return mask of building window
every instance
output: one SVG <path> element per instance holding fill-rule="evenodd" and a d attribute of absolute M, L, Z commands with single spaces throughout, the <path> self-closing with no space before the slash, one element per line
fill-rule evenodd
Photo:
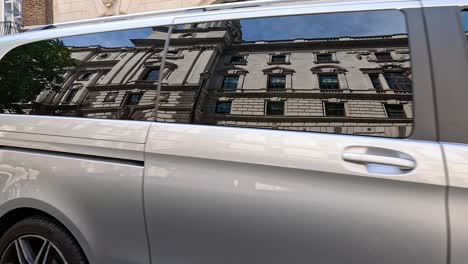
<path fill-rule="evenodd" d="M 391 104 L 385 104 L 385 109 L 387 113 L 388 118 L 406 118 L 406 115 L 403 108 L 403 105 Z"/>
<path fill-rule="evenodd" d="M 382 62 L 389 61 L 393 61 L 393 57 L 392 57 L 390 52 L 377 52 L 375 53 L 374 53 L 377 60 Z"/>
<path fill-rule="evenodd" d="M 268 89 L 285 89 L 286 87 L 286 76 L 284 75 L 270 75 L 268 78 Z"/>
<path fill-rule="evenodd" d="M 63 102 L 68 103 L 72 102 L 79 90 L 80 89 L 70 89 L 68 93 L 63 101 Z"/>
<path fill-rule="evenodd" d="M 247 62 L 245 58 L 245 56 L 240 55 L 236 55 L 231 57 L 231 64 L 245 64 Z"/>
<path fill-rule="evenodd" d="M 143 95 L 143 93 L 129 93 L 125 101 L 125 105 L 138 105 Z"/>
<path fill-rule="evenodd" d="M 115 102 L 116 97 L 118 96 L 118 92 L 109 92 L 106 96 L 104 100 L 104 102 Z"/>
<path fill-rule="evenodd" d="M 238 86 L 239 78 L 239 76 L 225 76 L 223 82 L 222 89 L 225 90 L 236 90 Z"/>
<path fill-rule="evenodd" d="M 396 91 L 401 90 L 410 90 L 412 89 L 412 85 L 410 79 L 405 76 L 401 73 L 384 73 L 384 77 L 388 84 L 391 89 Z"/>
<path fill-rule="evenodd" d="M 271 58 L 271 63 L 274 64 L 281 64 L 286 63 L 286 55 L 272 55 Z"/>
<path fill-rule="evenodd" d="M 277 102 L 267 101 L 266 104 L 266 114 L 269 115 L 284 115 L 284 102 Z"/>
<path fill-rule="evenodd" d="M 146 71 L 146 72 L 143 77 L 143 80 L 148 81 L 154 82 L 159 81 L 160 74 L 160 70 L 158 69 L 153 69 Z"/>
<path fill-rule="evenodd" d="M 215 112 L 219 114 L 230 114 L 231 110 L 232 101 L 218 101 L 216 104 Z"/>
<path fill-rule="evenodd" d="M 332 54 L 318 54 L 316 55 L 317 61 L 317 63 L 328 63 L 333 61 L 332 58 Z"/>
<path fill-rule="evenodd" d="M 194 23 L 192 27 L 193 28 L 204 28 L 205 23 Z"/>
<path fill-rule="evenodd" d="M 339 84 L 338 77 L 335 73 L 334 75 L 319 75 L 319 85 L 320 89 L 339 89 Z"/>
<path fill-rule="evenodd" d="M 90 80 L 90 79 L 93 74 L 93 72 L 84 72 L 86 73 L 82 73 L 78 78 L 79 81 L 86 81 Z"/>
<path fill-rule="evenodd" d="M 16 0 L 7 0 L 3 3 L 2 1 L 4 12 L 4 21 L 9 21 L 14 22 L 18 24 L 21 24 L 22 20 L 21 21 L 22 15 L 22 9 L 21 4 L 22 6 L 22 1 Z"/>
<path fill-rule="evenodd" d="M 335 117 L 344 117 L 345 115 L 344 103 L 332 103 L 326 102 L 325 105 L 325 112 L 326 116 Z"/>
<path fill-rule="evenodd" d="M 369 77 L 372 83 L 374 89 L 378 90 L 382 90 L 382 86 L 379 78 L 379 74 L 377 73 L 375 74 L 369 74 Z"/>

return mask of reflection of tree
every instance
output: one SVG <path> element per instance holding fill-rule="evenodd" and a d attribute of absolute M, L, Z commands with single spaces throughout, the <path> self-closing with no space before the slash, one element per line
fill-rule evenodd
<path fill-rule="evenodd" d="M 19 107 L 14 103 L 24 103 L 32 101 L 44 90 L 52 90 L 57 91 L 62 86 L 64 70 L 65 68 L 73 65 L 69 49 L 65 47 L 62 41 L 56 40 L 33 43 L 21 46 L 9 52 L 0 62 L 0 113 L 5 112 L 21 112 Z"/>

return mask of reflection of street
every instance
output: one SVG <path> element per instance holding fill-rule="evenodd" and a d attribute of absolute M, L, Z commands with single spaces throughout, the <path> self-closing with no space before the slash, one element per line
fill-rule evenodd
<path fill-rule="evenodd" d="M 39 175 L 39 171 L 33 169 L 29 169 L 20 167 L 13 167 L 3 162 L 0 166 L 0 182 L 3 187 L 1 191 L 1 195 L 6 195 L 5 199 L 11 199 L 20 196 L 23 188 L 28 188 L 28 182 L 36 180 L 38 175 Z"/>

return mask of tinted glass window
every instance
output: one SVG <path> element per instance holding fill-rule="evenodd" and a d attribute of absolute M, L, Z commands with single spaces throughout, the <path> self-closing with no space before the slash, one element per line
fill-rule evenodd
<path fill-rule="evenodd" d="M 154 69 L 147 71 L 147 72 L 144 77 L 144 80 L 149 81 L 158 81 L 159 79 L 160 74 L 160 70 L 158 69 Z"/>
<path fill-rule="evenodd" d="M 374 88 L 378 90 L 381 90 L 382 88 L 381 81 L 380 83 L 380 78 L 379 74 L 369 74 L 369 77 L 371 81 Z"/>
<path fill-rule="evenodd" d="M 460 12 L 460 16 L 463 28 L 466 36 L 468 36 L 468 10 L 462 10 L 464 11 Z"/>
<path fill-rule="evenodd" d="M 92 118 L 123 119 L 288 130 L 391 137 L 408 137 L 413 125 L 412 80 L 405 16 L 400 11 L 372 11 L 219 21 L 173 26 L 165 64 L 162 60 L 164 41 L 167 37 L 168 27 L 157 27 L 74 37 L 29 44 L 13 50 L 0 63 L 0 92 L 9 96 L 0 98 L 0 111 L 7 113 L 73 116 Z M 17 72 L 23 73 L 19 79 Z M 157 96 L 157 87 L 161 89 Z"/>
<path fill-rule="evenodd" d="M 179 84 L 194 88 L 193 92 L 180 89 L 179 93 L 190 99 L 192 108 L 190 112 L 179 111 L 176 107 L 168 108 L 163 116 L 187 114 L 187 123 L 227 126 L 292 130 L 392 137 L 408 137 L 413 124 L 410 57 L 404 14 L 397 11 L 374 11 L 349 13 L 314 15 L 207 22 L 202 33 L 191 29 L 190 25 L 178 25 L 170 38 L 170 49 L 179 49 L 185 58 L 168 57 L 167 62 L 177 65 L 161 90 L 169 91 Z M 229 101 L 230 111 L 219 110 L 220 101 Z M 388 115 L 386 104 L 396 105 L 396 110 Z M 404 118 L 395 118 L 398 109 L 403 110 Z M 196 34 L 190 39 L 180 39 L 183 34 Z M 248 60 L 241 60 L 240 54 Z"/>
<path fill-rule="evenodd" d="M 286 76 L 282 75 L 270 75 L 268 79 L 268 88 L 273 89 L 284 89 L 286 86 Z"/>
<path fill-rule="evenodd" d="M 317 62 L 322 63 L 331 62 L 332 60 L 332 55 L 330 54 L 317 54 Z"/>
<path fill-rule="evenodd" d="M 339 87 L 338 76 L 336 75 L 319 75 L 319 80 L 320 88 L 323 89 L 338 89 Z"/>
<path fill-rule="evenodd" d="M 384 73 L 385 80 L 387 81 L 388 85 L 392 90 L 397 91 L 407 91 L 412 89 L 411 81 L 410 81 L 408 77 L 403 74 L 405 73 L 399 72 L 386 72 L 388 73 Z"/>
<path fill-rule="evenodd" d="M 231 110 L 231 102 L 229 101 L 218 101 L 216 104 L 215 112 L 219 114 L 229 114 Z"/>
<path fill-rule="evenodd" d="M 143 96 L 143 94 L 141 93 L 129 93 L 126 99 L 125 104 L 128 105 L 138 105 L 140 101 Z"/>
<path fill-rule="evenodd" d="M 345 112 L 344 103 L 334 103 L 326 102 L 325 105 L 325 110 L 326 116 L 333 117 L 341 117 L 345 116 Z"/>
<path fill-rule="evenodd" d="M 266 104 L 266 114 L 269 115 L 284 115 L 284 102 L 277 102 L 267 101 Z"/>
<path fill-rule="evenodd" d="M 276 63 L 280 64 L 281 63 L 285 63 L 286 61 L 286 56 L 284 55 L 276 55 L 272 56 L 272 63 Z"/>
<path fill-rule="evenodd" d="M 377 60 L 380 61 L 384 62 L 387 61 L 392 61 L 393 59 L 390 52 L 376 52 L 375 55 Z"/>
<path fill-rule="evenodd" d="M 224 79 L 222 88 L 226 90 L 236 90 L 238 85 L 239 77 L 240 76 L 225 76 Z"/>
<path fill-rule="evenodd" d="M 388 118 L 406 118 L 406 116 L 404 112 L 403 106 L 401 105 L 386 104 L 385 106 Z"/>
<path fill-rule="evenodd" d="M 161 66 L 164 42 L 167 36 L 168 27 L 156 27 L 77 36 L 28 44 L 17 48 L 6 55 L 0 62 L 0 112 L 22 114 L 72 116 L 89 118 L 155 120 L 155 114 L 154 107 L 159 75 L 165 76 L 170 73 L 170 64 L 162 70 Z"/>

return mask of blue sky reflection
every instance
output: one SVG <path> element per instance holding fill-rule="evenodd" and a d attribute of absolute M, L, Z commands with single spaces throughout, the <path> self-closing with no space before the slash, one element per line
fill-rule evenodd
<path fill-rule="evenodd" d="M 268 41 L 275 40 L 324 38 L 343 37 L 406 34 L 406 28 L 404 14 L 399 11 L 375 11 L 371 12 L 361 12 L 296 16 L 269 18 L 246 19 L 241 21 L 243 36 L 243 41 L 259 41 L 263 40 Z M 78 47 L 86 46 L 99 45 L 105 47 L 115 47 L 134 46 L 129 39 L 139 39 L 146 38 L 152 32 L 151 28 L 138 29 L 112 32 L 95 34 L 71 37 L 62 39 L 66 45 Z M 465 16 L 464 21 L 468 21 L 468 16 Z"/>

